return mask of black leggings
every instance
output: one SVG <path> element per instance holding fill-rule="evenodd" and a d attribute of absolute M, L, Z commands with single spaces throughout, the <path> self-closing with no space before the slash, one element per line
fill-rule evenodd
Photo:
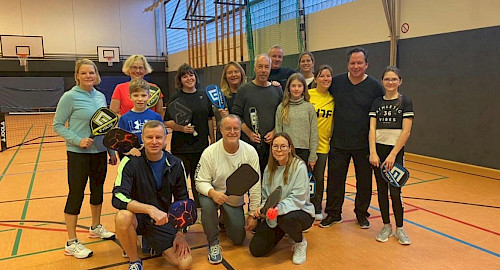
<path fill-rule="evenodd" d="M 387 182 L 382 179 L 381 173 L 379 168 L 374 168 L 374 172 L 377 184 L 378 198 L 379 205 L 384 225 L 385 224 L 390 224 L 389 209 L 388 191 L 390 190 L 392 205 L 397 227 L 403 227 L 403 204 L 401 194 L 401 189 L 388 184 Z M 380 163 L 383 163 L 393 148 L 393 146 L 380 144 L 376 144 L 377 153 L 380 159 Z M 404 148 L 397 154 L 395 162 L 403 166 Z"/>
<path fill-rule="evenodd" d="M 198 163 L 201 157 L 201 152 L 199 153 L 173 153 L 175 156 L 181 159 L 184 165 L 185 171 L 187 175 L 189 175 L 191 185 L 191 189 L 196 206 L 196 207 L 201 209 L 201 206 L 199 200 L 199 194 L 196 189 L 195 180 L 195 175 Z"/>
<path fill-rule="evenodd" d="M 107 171 L 107 153 L 104 152 L 92 154 L 86 153 L 77 153 L 67 151 L 67 167 L 69 191 L 64 212 L 68 214 L 75 215 L 79 215 L 84 196 L 84 192 L 88 179 L 90 179 L 90 205 L 100 205 L 103 201 L 103 187 Z"/>
<path fill-rule="evenodd" d="M 266 221 L 261 222 L 256 229 L 256 232 L 250 243 L 249 248 L 252 255 L 256 257 L 260 257 L 269 253 L 285 235 L 286 233 L 297 243 L 302 241 L 303 239 L 302 231 L 312 226 L 314 219 L 311 215 L 301 210 L 297 210 L 277 217 L 278 224 L 275 228 L 271 228 L 268 226 Z"/>

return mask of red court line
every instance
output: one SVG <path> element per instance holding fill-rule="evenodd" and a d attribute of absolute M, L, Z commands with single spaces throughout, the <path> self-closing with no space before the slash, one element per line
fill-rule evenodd
<path fill-rule="evenodd" d="M 500 236 L 500 233 L 481 227 L 478 226 L 470 223 L 453 218 L 436 212 L 417 206 L 416 205 L 405 202 L 403 203 L 406 205 L 408 205 L 424 211 L 441 217 L 457 222 L 464 225 L 468 226 L 487 232 L 495 235 Z M 356 186 L 348 183 L 347 184 L 346 182 L 347 185 L 355 187 Z M 372 194 L 373 195 L 374 195 L 373 191 Z"/>
<path fill-rule="evenodd" d="M 10 227 L 15 228 L 28 229 L 37 230 L 48 231 L 67 232 L 67 231 L 68 230 L 64 229 L 46 228 L 29 226 L 22 225 L 18 225 L 1 223 L 0 222 L 0 226 Z M 76 232 L 83 233 L 88 233 L 88 231 L 86 230 L 76 230 Z"/>
<path fill-rule="evenodd" d="M 478 226 L 467 222 L 456 219 L 430 210 L 405 202 L 404 204 L 407 205 L 417 208 L 420 210 L 439 216 L 468 226 L 487 232 L 495 235 L 500 236 L 500 233 L 481 227 Z"/>

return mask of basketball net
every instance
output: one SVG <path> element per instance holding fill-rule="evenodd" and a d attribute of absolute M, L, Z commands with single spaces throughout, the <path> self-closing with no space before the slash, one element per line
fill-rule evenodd
<path fill-rule="evenodd" d="M 20 66 L 23 66 L 26 72 L 27 71 L 28 71 L 27 61 L 28 57 L 28 54 L 17 54 L 20 64 Z"/>
<path fill-rule="evenodd" d="M 111 56 L 106 56 L 105 58 L 107 59 L 108 67 L 114 66 L 113 65 L 112 59 L 115 57 Z"/>

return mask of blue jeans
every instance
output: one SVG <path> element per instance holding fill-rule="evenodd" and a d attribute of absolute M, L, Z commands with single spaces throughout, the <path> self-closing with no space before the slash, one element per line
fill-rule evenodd
<path fill-rule="evenodd" d="M 227 235 L 232 242 L 236 245 L 241 245 L 245 239 L 246 233 L 244 228 L 245 224 L 243 205 L 238 207 L 233 207 L 226 204 L 218 205 L 210 198 L 200 194 L 199 197 L 202 210 L 202 225 L 207 238 L 208 243 L 211 244 L 218 240 L 219 231 L 218 224 L 219 224 L 218 213 L 219 208 L 223 213 L 223 220 L 226 230 Z"/>

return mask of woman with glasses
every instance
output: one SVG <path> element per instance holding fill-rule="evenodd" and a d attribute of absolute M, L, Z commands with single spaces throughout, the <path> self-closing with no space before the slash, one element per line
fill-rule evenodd
<path fill-rule="evenodd" d="M 143 55 L 132 55 L 123 63 L 122 71 L 125 75 L 130 76 L 131 80 L 136 79 L 144 79 L 144 76 L 151 73 L 153 71 L 146 59 Z M 128 112 L 133 108 L 133 104 L 129 96 L 129 87 L 130 81 L 123 83 L 117 85 L 113 93 L 110 105 L 110 109 L 116 113 L 122 115 Z M 158 113 L 163 117 L 164 116 L 163 107 L 163 94 L 161 94 L 156 104 L 152 107 L 150 109 Z M 153 93 L 160 89 L 157 85 L 150 83 L 151 92 Z"/>
<path fill-rule="evenodd" d="M 392 227 L 390 223 L 388 191 L 389 189 L 392 202 L 392 206 L 396 223 L 396 230 L 395 235 L 401 245 L 407 245 L 412 244 L 403 227 L 403 206 L 401 192 L 401 188 L 390 185 L 385 181 L 382 178 L 379 166 L 385 166 L 387 170 L 391 170 L 395 162 L 403 166 L 404 152 L 404 147 L 410 135 L 414 115 L 412 102 L 410 98 L 399 93 L 399 87 L 402 83 L 402 79 L 401 74 L 398 68 L 389 66 L 384 71 L 382 78 L 382 83 L 385 89 L 385 95 L 374 100 L 373 104 L 369 113 L 370 117 L 369 143 L 370 151 L 369 161 L 375 167 L 374 170 L 377 184 L 378 198 L 379 205 L 384 225 L 375 239 L 380 242 L 386 242 L 393 233 Z"/>
<path fill-rule="evenodd" d="M 310 168 L 313 169 L 317 159 L 316 153 L 318 145 L 318 137 L 317 118 L 315 108 L 309 101 L 309 95 L 304 77 L 299 73 L 294 73 L 289 78 L 286 84 L 283 101 L 278 107 L 276 112 L 275 129 L 277 133 L 288 133 L 295 143 L 295 151 L 298 156 L 307 163 Z"/>
<path fill-rule="evenodd" d="M 285 133 L 276 133 L 271 142 L 271 146 L 272 154 L 263 175 L 262 190 L 262 205 L 256 212 L 257 217 L 266 218 L 266 222 L 261 222 L 258 226 L 249 246 L 252 255 L 258 257 L 264 256 L 269 253 L 286 234 L 294 241 L 293 248 L 293 258 L 292 260 L 294 264 L 303 264 L 306 260 L 307 242 L 302 232 L 312 226 L 314 219 L 314 207 L 309 200 L 309 184 L 306 165 L 296 154 L 292 139 Z M 281 185 L 282 190 L 280 202 L 272 210 L 277 211 L 277 219 L 270 220 L 266 217 L 266 213 L 260 213 L 260 210 L 271 192 L 274 190 Z"/>

